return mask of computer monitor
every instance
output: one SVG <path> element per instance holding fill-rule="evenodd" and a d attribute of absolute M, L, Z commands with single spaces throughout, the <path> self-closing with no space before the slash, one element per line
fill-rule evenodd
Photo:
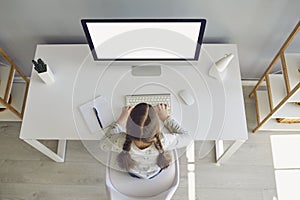
<path fill-rule="evenodd" d="M 81 21 L 89 45 L 95 60 L 177 60 L 198 60 L 200 49 L 202 42 L 206 21 L 205 19 L 82 19 Z M 127 52 L 136 49 L 145 50 L 143 51 Z M 168 52 L 163 53 L 164 49 Z"/>
<path fill-rule="evenodd" d="M 82 19 L 81 22 L 90 48 L 95 61 L 167 61 L 194 61 L 198 60 L 206 23 L 206 19 Z M 138 71 L 145 71 L 143 69 Z"/>

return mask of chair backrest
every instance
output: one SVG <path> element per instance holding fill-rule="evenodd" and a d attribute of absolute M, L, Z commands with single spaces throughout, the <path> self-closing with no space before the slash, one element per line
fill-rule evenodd
<path fill-rule="evenodd" d="M 162 171 L 159 175 L 152 179 L 140 179 L 132 177 L 127 173 L 116 170 L 110 167 L 112 160 L 112 153 L 110 153 L 106 169 L 106 188 L 110 199 L 115 200 L 144 200 L 171 199 L 175 192 L 179 184 L 179 164 L 176 150 L 172 150 L 172 159 L 173 161 L 168 168 Z"/>

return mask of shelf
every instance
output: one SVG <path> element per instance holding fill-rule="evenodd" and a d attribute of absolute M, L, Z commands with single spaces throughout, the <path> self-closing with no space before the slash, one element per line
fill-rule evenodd
<path fill-rule="evenodd" d="M 24 73 L 20 70 L 9 56 L 5 52 L 1 47 L 0 50 L 0 55 L 1 63 L 9 63 L 7 64 L 0 64 L 0 95 L 1 101 L 0 108 L 2 108 L 0 112 L 0 121 L 21 121 L 23 116 L 22 109 L 24 112 L 23 102 L 26 98 L 28 93 L 29 81 L 26 77 Z M 14 82 L 16 72 L 18 73 L 25 82 Z"/>
<path fill-rule="evenodd" d="M 280 74 L 269 74 L 270 86 L 272 95 L 272 99 L 274 108 L 286 97 L 287 93 L 286 94 L 285 82 L 283 76 Z"/>
<path fill-rule="evenodd" d="M 11 104 L 17 111 L 21 112 L 22 107 L 25 93 L 26 87 L 26 83 L 13 83 L 13 85 L 11 91 L 11 97 L 12 99 Z M 8 109 L 7 109 L 4 111 L 0 112 L 0 120 L 3 121 L 22 121 L 19 117 L 14 114 Z"/>
<path fill-rule="evenodd" d="M 285 82 L 283 76 L 280 74 L 271 74 L 269 75 L 271 94 L 272 92 L 272 99 L 274 108 L 286 97 L 287 93 L 286 94 Z M 290 102 L 283 104 L 279 110 L 273 114 L 272 118 L 300 118 L 300 106 Z"/>
<path fill-rule="evenodd" d="M 12 100 L 11 105 L 19 112 L 23 111 L 22 110 L 22 107 L 25 93 L 26 85 L 25 83 L 14 83 L 12 87 L 11 96 L 12 96 Z"/>
<path fill-rule="evenodd" d="M 278 123 L 275 118 L 277 118 L 284 113 L 283 111 L 281 111 L 282 113 L 274 114 L 271 119 L 268 120 L 260 129 L 260 130 L 279 131 L 299 131 L 300 129 L 300 123 L 296 124 L 297 123 L 292 124 L 284 123 Z M 267 91 L 257 91 L 257 95 L 259 112 L 260 119 L 262 120 L 270 113 L 268 96 Z M 293 112 L 295 118 L 299 118 L 299 114 L 300 112 L 299 110 Z M 290 112 L 290 107 L 288 107 L 288 108 L 285 112 Z M 287 104 L 284 106 L 290 106 L 291 103 Z M 288 116 L 291 116 L 292 114 L 293 113 L 289 113 Z M 298 106 L 299 108 L 297 109 L 300 109 L 300 106 Z"/>
<path fill-rule="evenodd" d="M 0 81 L 1 79 L 0 86 L 0 98 L 4 99 L 5 94 L 7 86 L 9 82 L 9 76 L 11 68 L 10 66 L 0 66 Z M 0 108 L 5 108 L 5 106 L 1 104 L 0 103 Z M 9 95 L 11 91 L 11 87 L 9 93 Z M 12 73 L 15 73 L 15 69 L 14 72 Z"/>
<path fill-rule="evenodd" d="M 273 114 L 272 118 L 300 118 L 300 105 L 297 105 L 293 103 L 287 103 L 283 105 L 282 108 Z"/>
<path fill-rule="evenodd" d="M 300 127 L 300 123 L 290 123 L 292 124 L 286 123 L 279 123 L 275 120 L 277 119 L 269 119 L 265 124 L 261 126 L 260 130 L 265 131 L 298 131 L 299 133 Z"/>
<path fill-rule="evenodd" d="M 300 69 L 300 53 L 285 53 L 285 58 L 287 66 L 287 69 L 289 80 L 291 91 L 300 81 L 300 73 L 298 70 L 299 67 Z M 300 102 L 300 90 L 298 90 L 290 99 L 289 101 L 294 102 Z"/>
<path fill-rule="evenodd" d="M 285 53 L 286 50 L 300 30 L 300 21 L 299 21 L 276 55 L 263 75 L 249 96 L 256 96 L 256 112 L 258 119 L 257 126 L 253 129 L 253 133 L 259 130 L 280 131 L 300 131 L 300 123 L 279 123 L 276 119 L 280 118 L 292 122 L 298 122 L 300 118 L 300 105 L 299 107 L 300 99 L 300 53 Z M 280 59 L 281 63 L 282 69 L 282 74 L 269 74 Z M 262 84 L 265 79 L 267 86 L 267 90 L 262 89 Z"/>
<path fill-rule="evenodd" d="M 270 113 L 270 109 L 268 96 L 267 91 L 257 91 L 257 96 L 259 112 L 260 120 L 262 120 Z"/>
<path fill-rule="evenodd" d="M 9 110 L 7 109 L 4 111 L 0 112 L 0 121 L 22 121 L 22 119 L 21 119 Z"/>

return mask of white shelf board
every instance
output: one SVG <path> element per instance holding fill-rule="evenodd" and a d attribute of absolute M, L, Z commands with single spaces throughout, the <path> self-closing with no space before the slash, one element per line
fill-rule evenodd
<path fill-rule="evenodd" d="M 11 105 L 18 111 L 21 112 L 22 107 L 25 93 L 26 85 L 25 83 L 13 83 L 12 89 L 11 93 L 12 99 Z"/>
<path fill-rule="evenodd" d="M 257 96 L 258 102 L 259 114 L 261 122 L 270 112 L 270 109 L 268 96 L 267 91 L 257 91 Z"/>
<path fill-rule="evenodd" d="M 11 67 L 9 66 L 0 66 L 0 81 L 1 79 L 0 88 L 0 97 L 3 98 L 4 98 L 5 92 L 6 92 L 6 88 L 8 83 L 9 76 Z M 6 107 L 1 104 L 0 103 L 0 108 L 4 108 Z M 10 95 L 10 90 L 9 93 Z M 15 71 L 14 72 L 15 74 Z M 11 88 L 10 89 L 11 91 Z"/>
<path fill-rule="evenodd" d="M 299 133 L 300 129 L 300 123 L 290 123 L 292 124 L 286 123 L 279 123 L 273 118 L 269 119 L 259 130 L 264 131 L 298 131 Z"/>
<path fill-rule="evenodd" d="M 273 106 L 276 107 L 282 100 L 287 95 L 283 75 L 279 74 L 269 74 L 270 85 L 272 96 Z"/>
<path fill-rule="evenodd" d="M 7 109 L 4 111 L 0 112 L 0 121 L 22 121 L 22 119 L 21 119 L 9 110 Z"/>
<path fill-rule="evenodd" d="M 278 111 L 274 113 L 272 117 L 275 118 L 300 118 L 300 106 L 295 104 L 296 103 L 287 102 L 289 103 L 284 104 Z"/>
<path fill-rule="evenodd" d="M 275 118 L 277 118 L 273 115 L 271 119 L 270 119 L 264 124 L 263 124 L 259 130 L 277 131 L 299 131 L 300 129 L 300 123 L 295 123 L 291 124 L 285 123 L 278 123 Z M 258 106 L 259 110 L 260 120 L 262 121 L 270 112 L 268 96 L 267 91 L 257 91 Z"/>
<path fill-rule="evenodd" d="M 13 85 L 11 91 L 12 100 L 11 104 L 17 111 L 21 112 L 23 102 L 25 93 L 26 85 L 26 83 L 13 83 Z M 4 111 L 0 112 L 0 121 L 20 121 L 22 120 L 8 109 L 7 109 Z"/>
<path fill-rule="evenodd" d="M 285 58 L 287 66 L 287 69 L 291 91 L 300 81 L 300 73 L 298 70 L 299 67 L 300 69 L 300 53 L 285 53 Z M 292 96 L 289 101 L 298 102 L 300 102 L 300 89 L 299 91 L 295 93 L 296 94 Z"/>
<path fill-rule="evenodd" d="M 273 104 L 274 108 L 278 105 L 287 94 L 286 92 L 285 83 L 283 76 L 284 75 L 278 74 L 270 74 L 269 77 L 270 81 L 270 85 L 272 96 Z M 271 117 L 276 118 L 300 118 L 300 106 L 293 103 L 290 103 L 288 102 L 281 106 L 281 108 Z"/>

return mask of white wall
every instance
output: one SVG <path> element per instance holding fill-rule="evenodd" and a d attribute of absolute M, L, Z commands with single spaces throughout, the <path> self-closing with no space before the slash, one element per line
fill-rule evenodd
<path fill-rule="evenodd" d="M 260 77 L 294 27 L 300 19 L 300 0 L 253 0 L 249 1 L 239 0 L 212 0 L 208 1 L 192 0 L 84 0 L 1 0 L 0 5 L 0 47 L 7 51 L 19 66 L 29 75 L 31 71 L 31 59 L 33 58 L 36 44 L 41 43 L 86 43 L 80 22 L 81 18 L 157 18 L 161 17 L 168 18 L 201 17 L 208 19 L 206 32 L 204 38 L 204 42 L 223 43 L 234 43 L 238 44 L 242 78 L 247 79 Z M 296 40 L 297 45 L 292 45 L 291 50 L 300 52 L 300 35 Z"/>

